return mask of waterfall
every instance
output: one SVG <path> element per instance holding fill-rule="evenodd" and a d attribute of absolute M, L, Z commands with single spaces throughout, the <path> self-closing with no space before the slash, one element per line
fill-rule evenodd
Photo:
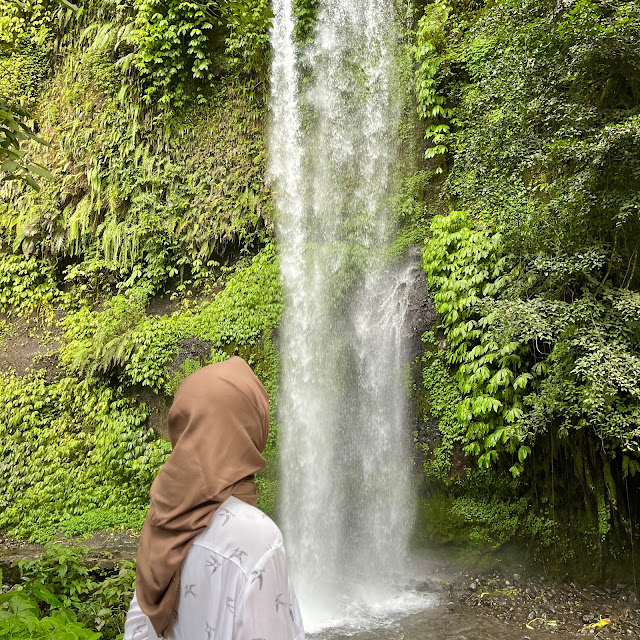
<path fill-rule="evenodd" d="M 282 372 L 277 416 L 281 427 L 282 522 L 293 577 L 307 625 L 336 616 L 344 603 L 367 598 L 392 581 L 403 571 L 412 519 L 410 476 L 410 435 L 406 426 L 407 382 L 403 373 L 407 358 L 406 312 L 408 291 L 417 269 L 414 263 L 391 267 L 384 254 L 393 234 L 388 203 L 392 190 L 400 114 L 395 57 L 398 40 L 393 3 L 386 0 L 320 0 L 313 41 L 301 50 L 294 40 L 295 24 L 291 0 L 273 0 L 274 18 L 270 36 L 273 50 L 270 97 L 269 176 L 274 187 L 280 262 L 285 299 L 280 345 Z"/>

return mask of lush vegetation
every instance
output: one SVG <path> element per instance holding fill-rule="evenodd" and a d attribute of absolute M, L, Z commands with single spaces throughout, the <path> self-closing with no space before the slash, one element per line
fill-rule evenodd
<path fill-rule="evenodd" d="M 104 528 L 139 528 L 147 510 L 149 485 L 170 449 L 160 437 L 169 401 L 181 379 L 199 367 L 237 353 L 249 360 L 274 396 L 278 362 L 271 336 L 280 319 L 281 295 L 272 228 L 272 203 L 264 178 L 265 149 L 263 127 L 267 32 L 271 13 L 267 2 L 156 3 L 95 0 L 75 5 L 44 0 L 4 5 L 0 17 L 0 91 L 8 109 L 1 112 L 2 181 L 0 185 L 0 343 L 17 364 L 0 373 L 1 417 L 0 473 L 2 484 L 0 527 L 8 535 L 44 542 L 59 533 L 77 535 Z M 275 493 L 277 428 L 274 423 L 267 453 L 270 468 L 260 479 L 262 508 L 272 512 Z M 35 357 L 25 364 L 18 356 L 25 348 Z M 23 343 L 12 339 L 15 334 L 28 335 Z"/>
<path fill-rule="evenodd" d="M 265 136 L 269 1 L 86 0 L 78 5 L 50 0 L 23 0 L 2 5 L 0 20 L 0 347 L 11 356 L 27 350 L 31 357 L 0 370 L 0 530 L 13 536 L 45 542 L 57 534 L 78 535 L 105 528 L 138 528 L 144 518 L 149 486 L 169 447 L 159 436 L 167 404 L 181 379 L 200 366 L 239 353 L 250 362 L 275 398 L 279 356 L 273 338 L 282 308 L 270 191 L 265 179 Z M 525 542 L 552 567 L 579 567 L 582 554 L 590 553 L 589 578 L 626 559 L 638 533 L 640 466 L 640 209 L 640 9 L 633 1 L 415 0 L 403 42 L 404 119 L 400 133 L 403 181 L 390 206 L 399 229 L 390 257 L 424 243 L 423 265 L 440 320 L 425 336 L 417 390 L 426 485 L 417 531 L 419 539 L 496 548 L 510 541 Z M 39 564 L 23 565 L 22 588 L 0 596 L 0 637 L 27 637 L 26 628 L 48 637 L 71 630 L 80 638 L 116 638 L 131 584 L 131 570 L 99 577 L 83 569 L 77 553 L 50 549 Z M 262 508 L 273 511 L 277 493 L 277 426 L 273 420 L 267 471 L 259 480 Z M 317 0 L 295 2 L 298 41 L 312 39 Z"/>
<path fill-rule="evenodd" d="M 425 123 L 427 164 L 433 171 L 436 198 L 423 261 L 440 319 L 436 330 L 444 345 L 426 355 L 425 382 L 443 433 L 426 470 L 445 479 L 455 495 L 448 514 L 472 528 L 478 538 L 497 545 L 513 536 L 529 539 L 533 527 L 553 527 L 554 537 L 536 536 L 536 544 L 550 545 L 565 537 L 581 542 L 568 545 L 563 560 L 570 561 L 580 546 L 600 561 L 628 551 L 637 533 L 636 501 L 640 466 L 640 268 L 640 221 L 637 199 L 640 182 L 640 11 L 636 3 L 580 1 L 561 6 L 556 3 L 510 0 L 489 4 L 439 1 L 426 6 L 419 18 L 415 49 L 418 110 Z M 475 460 L 483 471 L 461 474 L 450 467 L 456 456 Z M 486 478 L 495 478 L 493 496 L 483 513 L 468 498 L 486 496 Z M 500 520 L 506 524 L 498 535 L 490 531 Z M 456 412 L 442 398 L 456 398 Z"/>
<path fill-rule="evenodd" d="M 72 548 L 48 544 L 42 556 L 35 560 L 23 560 L 18 563 L 20 581 L 15 585 L 4 585 L 0 597 L 0 638 L 15 640 L 40 639 L 45 640 L 114 640 L 122 635 L 124 627 L 124 614 L 133 594 L 135 574 L 132 562 L 127 562 L 110 570 L 102 569 L 89 570 L 82 561 L 88 550 L 82 547 Z"/>

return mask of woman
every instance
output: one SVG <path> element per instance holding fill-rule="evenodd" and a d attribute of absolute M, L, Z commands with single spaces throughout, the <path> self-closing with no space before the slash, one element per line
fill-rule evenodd
<path fill-rule="evenodd" d="M 253 476 L 266 467 L 262 453 L 268 440 L 269 406 L 266 391 L 249 366 L 238 356 L 229 360 L 202 368 L 184 380 L 177 392 L 167 420 L 173 451 L 152 485 L 150 508 L 142 531 L 137 555 L 136 590 L 126 619 L 124 640 L 155 640 L 160 637 L 172 640 L 304 640 L 304 632 L 297 602 L 288 577 L 281 533 L 273 521 L 255 507 L 257 497 Z"/>

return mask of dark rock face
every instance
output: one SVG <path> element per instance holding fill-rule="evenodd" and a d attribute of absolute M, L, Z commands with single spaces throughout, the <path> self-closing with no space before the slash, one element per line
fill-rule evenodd
<path fill-rule="evenodd" d="M 59 366 L 57 352 L 60 347 L 62 330 L 58 322 L 62 317 L 62 312 L 56 311 L 53 317 L 41 317 L 36 314 L 26 317 L 9 317 L 5 314 L 0 314 L 0 372 L 14 371 L 17 376 L 24 376 L 30 371 L 45 369 L 45 378 L 48 385 L 62 378 L 63 373 Z"/>
<path fill-rule="evenodd" d="M 186 360 L 206 361 L 211 356 L 211 343 L 197 338 L 187 338 L 180 343 L 180 352 L 171 364 L 171 371 L 177 371 Z"/>
<path fill-rule="evenodd" d="M 155 432 L 159 436 L 165 440 L 169 441 L 168 422 L 168 415 L 172 402 L 172 398 L 154 393 L 151 389 L 145 387 L 137 386 L 130 390 L 129 395 L 136 398 L 140 403 L 144 402 L 149 407 L 149 416 L 148 421 L 149 425 Z"/>
<path fill-rule="evenodd" d="M 409 404 L 408 422 L 414 435 L 414 459 L 417 469 L 421 469 L 424 461 L 424 445 L 440 439 L 441 435 L 438 429 L 438 420 L 424 413 L 423 406 L 424 394 L 422 364 L 420 357 L 423 353 L 422 335 L 433 327 L 437 319 L 437 313 L 434 302 L 427 293 L 426 275 L 420 265 L 420 247 L 416 247 L 411 250 L 409 255 L 410 259 L 416 266 L 415 275 L 412 282 L 408 297 L 407 320 L 407 332 L 409 333 L 408 360 L 411 364 L 411 377 L 413 384 L 414 401 Z"/>
<path fill-rule="evenodd" d="M 416 434 L 415 442 L 421 445 L 426 445 L 430 450 L 434 448 L 438 442 L 442 439 L 442 434 L 438 427 L 439 421 L 431 415 L 418 416 L 415 430 Z"/>
<path fill-rule="evenodd" d="M 140 402 L 146 403 L 149 408 L 149 425 L 162 439 L 169 440 L 167 419 L 173 398 L 155 393 L 150 389 L 140 386 L 136 386 L 129 391 L 129 395 L 136 398 Z M 169 367 L 172 374 L 176 374 L 187 360 L 194 360 L 204 364 L 211 355 L 211 343 L 194 338 L 184 339 L 180 344 L 180 351 Z"/>
<path fill-rule="evenodd" d="M 411 334 L 410 357 L 412 361 L 422 353 L 422 336 L 425 332 L 433 327 L 437 318 L 437 313 L 434 302 L 427 293 L 426 275 L 421 268 L 416 270 L 416 275 L 412 283 L 412 287 L 408 299 L 408 316 L 409 322 L 407 327 Z M 416 247 L 410 251 L 410 259 L 420 265 L 420 248 Z"/>

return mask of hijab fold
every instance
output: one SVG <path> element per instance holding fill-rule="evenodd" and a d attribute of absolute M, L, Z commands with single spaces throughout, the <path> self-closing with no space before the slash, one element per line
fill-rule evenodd
<path fill-rule="evenodd" d="M 136 592 L 141 609 L 149 618 L 157 635 L 162 636 L 168 627 L 179 590 L 181 566 L 195 537 L 206 528 L 220 505 L 231 495 L 255 506 L 258 500 L 253 475 L 266 467 L 262 454 L 267 442 L 269 422 L 269 405 L 266 391 L 247 363 L 237 356 L 226 361 L 206 366 L 186 378 L 179 387 L 169 413 L 168 423 L 172 452 L 151 486 L 149 511 L 142 530 L 137 553 Z"/>

